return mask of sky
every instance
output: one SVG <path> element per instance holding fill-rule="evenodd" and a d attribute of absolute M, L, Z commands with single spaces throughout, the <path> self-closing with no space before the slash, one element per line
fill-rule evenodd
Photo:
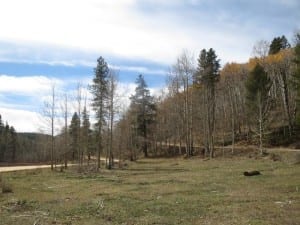
<path fill-rule="evenodd" d="M 135 86 L 134 82 L 139 74 L 143 74 L 152 93 L 159 93 L 166 83 L 166 78 L 170 67 L 176 62 L 176 58 L 184 51 L 188 51 L 196 59 L 203 48 L 213 48 L 221 61 L 222 66 L 228 62 L 246 62 L 252 53 L 253 46 L 260 40 L 270 41 L 275 37 L 284 35 L 291 41 L 295 31 L 300 30 L 300 0 L 157 0 L 7 0 L 0 0 L 0 112 L 2 119 L 15 127 L 18 132 L 37 132 L 41 130 L 43 118 L 43 104 L 51 92 L 51 85 L 55 83 L 58 97 L 66 92 L 75 93 L 74 89 L 80 82 L 84 88 L 92 81 L 97 58 L 102 56 L 113 70 L 117 71 L 119 82 L 118 94 L 124 103 L 128 104 L 128 97 L 134 92 Z M 86 96 L 90 96 L 87 90 Z"/>

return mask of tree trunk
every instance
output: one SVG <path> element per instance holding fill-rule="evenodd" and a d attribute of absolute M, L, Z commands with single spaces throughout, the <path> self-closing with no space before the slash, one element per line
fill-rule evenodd
<path fill-rule="evenodd" d="M 55 148 L 54 143 L 54 125 L 55 109 L 55 87 L 53 84 L 52 89 L 52 96 L 51 113 L 51 168 L 52 172 L 54 168 L 54 146 Z"/>
<path fill-rule="evenodd" d="M 234 108 L 234 103 L 232 90 L 229 91 L 230 98 L 231 114 L 232 114 L 231 117 L 231 128 L 232 144 L 232 148 L 231 150 L 233 155 L 234 151 L 235 139 L 235 116 L 236 116 Z"/>
<path fill-rule="evenodd" d="M 287 80 L 285 72 L 282 72 L 285 74 L 282 76 L 283 84 L 283 91 L 284 99 L 284 103 L 286 114 L 288 120 L 289 134 L 290 138 L 292 135 L 293 129 L 293 125 L 290 109 L 289 97 L 288 90 Z"/>
<path fill-rule="evenodd" d="M 102 120 L 103 110 L 102 101 L 101 103 L 100 108 L 100 112 L 99 127 L 99 131 L 98 129 L 99 135 L 98 145 L 97 160 L 97 170 L 98 172 L 101 167 L 101 161 L 100 157 L 101 158 L 102 142 Z"/>
<path fill-rule="evenodd" d="M 261 96 L 259 96 L 259 144 L 260 142 L 259 147 L 260 153 L 263 154 L 263 146 L 262 142 L 263 136 L 263 118 L 262 107 Z"/>

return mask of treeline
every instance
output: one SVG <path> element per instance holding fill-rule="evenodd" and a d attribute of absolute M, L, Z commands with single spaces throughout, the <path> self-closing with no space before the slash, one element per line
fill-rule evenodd
<path fill-rule="evenodd" d="M 2 119 L 2 117 L 0 114 L 0 162 L 6 162 L 4 161 L 14 162 L 16 159 L 18 143 L 17 140 L 17 134 L 13 126 L 10 126 L 6 121 L 5 125 Z"/>
<path fill-rule="evenodd" d="M 154 118 L 152 110 L 148 111 L 147 100 L 140 97 L 141 110 L 137 111 L 133 103 L 116 127 L 116 133 L 122 133 L 121 142 L 125 152 L 129 153 L 131 158 L 135 158 L 136 152 L 143 151 L 147 157 L 148 153 L 144 150 L 150 149 L 151 155 L 172 154 L 184 154 L 188 157 L 200 153 L 210 157 L 215 157 L 215 145 L 222 146 L 230 145 L 233 154 L 236 142 L 242 142 L 257 145 L 262 154 L 264 145 L 287 145 L 297 140 L 299 136 L 300 113 L 299 109 L 300 105 L 300 33 L 295 35 L 295 43 L 292 47 L 284 36 L 274 38 L 270 45 L 264 41 L 259 42 L 254 49 L 255 57 L 243 64 L 233 63 L 227 63 L 221 70 L 218 57 L 213 49 L 203 49 L 200 53 L 196 66 L 191 56 L 187 53 L 183 53 L 171 68 L 167 84 L 168 88 L 167 94 L 155 100 L 156 109 Z M 151 120 L 143 122 L 149 116 Z"/>
<path fill-rule="evenodd" d="M 29 163 L 45 162 L 49 160 L 50 151 L 49 150 L 48 140 L 49 136 L 47 135 L 36 133 L 17 133 L 14 127 L 8 124 L 8 122 L 4 122 L 0 114 L 0 163 L 18 163 L 31 162 Z"/>
<path fill-rule="evenodd" d="M 6 143 L 6 148 L 1 148 L 1 160 L 12 161 L 18 158 L 28 161 L 32 160 L 51 161 L 52 166 L 59 163 L 64 163 L 66 167 L 69 160 L 76 162 L 81 166 L 94 161 L 98 170 L 101 166 L 100 159 L 105 156 L 105 166 L 111 169 L 114 165 L 114 158 L 118 158 L 120 167 L 122 159 L 137 160 L 142 154 L 146 157 L 168 155 L 184 155 L 188 157 L 198 154 L 208 157 L 214 157 L 216 153 L 216 147 L 229 146 L 234 154 L 236 143 L 255 144 L 262 153 L 265 145 L 287 145 L 296 141 L 299 136 L 300 112 L 300 32 L 295 37 L 294 44 L 290 44 L 284 36 L 274 38 L 271 43 L 260 41 L 254 47 L 254 57 L 244 64 L 234 63 L 227 63 L 221 68 L 220 61 L 214 49 L 202 49 L 196 62 L 187 52 L 183 52 L 171 67 L 168 75 L 166 91 L 155 97 L 151 94 L 142 74 L 137 77 L 135 93 L 130 97 L 130 106 L 125 111 L 120 109 L 120 99 L 116 91 L 118 83 L 115 71 L 111 70 L 103 57 L 99 57 L 95 68 L 93 81 L 87 88 L 92 97 L 88 99 L 83 93 L 83 88 L 79 84 L 72 105 L 66 93 L 58 102 L 54 84 L 52 88 L 51 98 L 45 105 L 45 116 L 49 135 L 42 135 L 31 140 L 29 136 L 22 142 L 23 150 L 12 151 L 2 150 L 13 147 L 1 130 L 1 144 Z M 59 119 L 62 128 L 59 133 L 55 132 L 55 126 Z M 93 117 L 94 123 L 90 123 L 89 105 L 94 112 Z M 61 105 L 56 104 L 61 101 Z"/>

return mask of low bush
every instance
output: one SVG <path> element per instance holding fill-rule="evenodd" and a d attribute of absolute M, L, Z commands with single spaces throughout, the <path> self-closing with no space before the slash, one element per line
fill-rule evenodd
<path fill-rule="evenodd" d="M 6 181 L 0 176 L 0 188 L 3 194 L 4 193 L 11 193 L 13 192 L 12 185 Z"/>

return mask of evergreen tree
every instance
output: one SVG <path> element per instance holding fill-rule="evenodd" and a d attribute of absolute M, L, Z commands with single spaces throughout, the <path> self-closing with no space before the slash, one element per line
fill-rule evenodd
<path fill-rule="evenodd" d="M 7 158 L 8 152 L 7 153 L 8 148 L 9 138 L 9 133 L 10 127 L 6 121 L 6 124 L 4 130 L 4 147 L 3 152 L 5 161 L 9 161 L 8 156 Z"/>
<path fill-rule="evenodd" d="M 281 50 L 285 49 L 290 48 L 290 45 L 288 41 L 284 35 L 281 37 L 275 37 L 270 45 L 269 51 L 269 55 L 271 54 L 275 54 L 279 52 Z"/>
<path fill-rule="evenodd" d="M 151 95 L 143 76 L 139 75 L 136 81 L 137 86 L 135 90 L 135 94 L 134 95 L 130 97 L 131 102 L 131 106 L 130 106 L 134 113 L 135 117 L 135 121 L 134 121 L 136 125 L 135 129 L 138 136 L 142 137 L 142 150 L 144 154 L 145 157 L 148 157 L 148 138 L 150 131 L 150 124 L 152 124 L 155 120 L 155 116 L 156 108 L 154 103 L 154 99 Z"/>
<path fill-rule="evenodd" d="M 101 168 L 100 167 L 100 152 L 102 151 L 103 145 L 103 126 L 105 122 L 106 108 L 106 103 L 108 96 L 108 80 L 109 70 L 108 66 L 103 57 L 99 57 L 97 60 L 97 65 L 94 71 L 95 71 L 95 76 L 93 80 L 93 84 L 90 86 L 90 90 L 93 96 L 93 102 L 92 104 L 94 111 L 95 109 L 97 122 L 96 124 L 98 136 L 98 140 L 97 169 Z"/>
<path fill-rule="evenodd" d="M 3 123 L 1 113 L 0 116 L 0 133 L 1 135 L 4 129 L 4 124 Z"/>
<path fill-rule="evenodd" d="M 72 160 L 75 160 L 75 156 L 78 155 L 79 137 L 79 129 L 80 127 L 79 120 L 80 122 L 78 114 L 75 112 L 72 117 L 70 127 L 70 137 L 71 141 L 70 145 L 71 145 L 72 156 Z"/>
<path fill-rule="evenodd" d="M 16 159 L 17 143 L 17 134 L 13 126 L 11 126 L 9 130 L 9 138 L 8 149 L 11 153 L 11 160 L 13 163 Z"/>
<path fill-rule="evenodd" d="M 212 48 L 210 48 L 207 52 L 206 49 L 203 49 L 200 54 L 198 61 L 198 65 L 197 72 L 195 78 L 195 82 L 204 84 L 206 86 L 215 88 L 215 84 L 219 79 L 219 72 L 220 66 L 219 59 L 217 59 L 217 56 Z"/>
<path fill-rule="evenodd" d="M 1 161 L 10 162 L 8 161 L 14 162 L 16 159 L 17 149 L 18 147 L 17 142 L 18 144 L 17 134 L 13 126 L 9 126 L 9 125 L 6 121 L 6 124 L 3 123 L 1 115 L 0 116 L 0 163 Z"/>
<path fill-rule="evenodd" d="M 205 116 L 204 123 L 205 121 L 204 127 L 206 135 L 205 139 L 206 151 L 209 152 L 211 159 L 214 155 L 214 142 L 215 122 L 215 118 L 216 96 L 216 83 L 219 79 L 219 72 L 220 66 L 219 59 L 217 59 L 217 56 L 211 47 L 207 52 L 204 48 L 201 52 L 198 61 L 198 67 L 194 77 L 194 83 L 198 84 L 202 84 L 204 88 L 204 104 L 206 108 Z"/>
<path fill-rule="evenodd" d="M 3 125 L 1 114 L 0 117 L 0 162 L 3 161 L 4 161 L 4 151 L 5 149 L 4 136 L 5 129 L 4 124 Z"/>
<path fill-rule="evenodd" d="M 87 111 L 86 106 L 85 106 L 82 113 L 82 137 L 83 153 L 88 155 L 88 157 L 90 157 L 91 143 L 91 131 L 90 126 L 89 115 Z"/>
<path fill-rule="evenodd" d="M 269 92 L 272 84 L 271 80 L 260 64 L 256 64 L 255 68 L 251 72 L 246 82 L 246 87 L 247 93 L 246 98 L 249 111 L 249 115 L 252 115 L 254 119 L 258 121 L 258 131 L 260 139 L 260 143 L 259 147 L 262 154 L 263 153 L 262 144 L 263 140 L 263 136 L 268 114 L 270 110 L 271 106 L 271 101 Z"/>

